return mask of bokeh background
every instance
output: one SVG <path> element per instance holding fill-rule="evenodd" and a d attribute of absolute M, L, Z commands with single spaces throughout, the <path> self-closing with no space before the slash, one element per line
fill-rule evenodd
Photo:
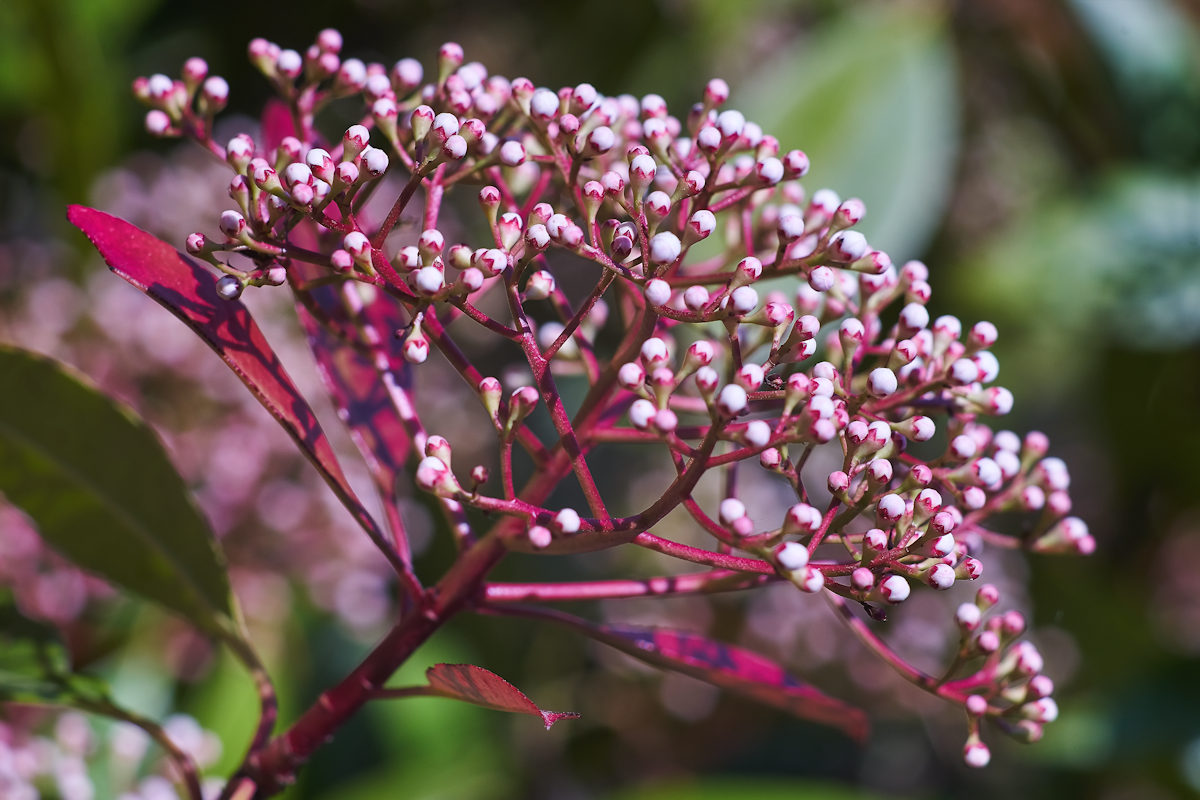
<path fill-rule="evenodd" d="M 734 106 L 814 162 L 806 185 L 866 199 L 865 235 L 899 262 L 918 257 L 930 265 L 934 311 L 999 325 L 1000 380 L 1018 399 L 1007 427 L 1045 430 L 1072 470 L 1074 499 L 1100 545 L 1092 558 L 1014 560 L 1004 566 L 1019 604 L 1029 602 L 1063 714 L 1031 748 L 993 737 L 993 766 L 979 773 L 960 766 L 961 720 L 946 717 L 911 690 L 857 664 L 861 655 L 787 601 L 675 603 L 668 614 L 710 631 L 771 648 L 795 667 L 874 712 L 875 730 L 867 746 L 685 680 L 634 668 L 562 633 L 507 620 L 469 620 L 442 633 L 399 678 L 407 684 L 434 660 L 477 662 L 509 678 L 546 707 L 578 709 L 585 716 L 544 733 L 536 723 L 445 701 L 421 700 L 372 707 L 317 757 L 287 798 L 563 798 L 583 800 L 1008 797 L 1172 798 L 1200 795 L 1200 128 L 1200 4 L 1192 0 L 809 0 L 583 0 L 579 2 L 294 2 L 233 7 L 152 0 L 8 0 L 0 4 L 0 338 L 60 356 L 133 404 L 158 426 L 230 553 L 238 593 L 280 682 L 285 720 L 360 659 L 392 607 L 386 575 L 363 542 L 346 541 L 337 510 L 267 417 L 177 323 L 109 275 L 63 216 L 66 203 L 90 202 L 179 243 L 190 230 L 214 230 L 226 179 L 197 152 L 148 138 L 127 88 L 133 76 L 177 70 L 186 56 L 201 55 L 234 87 L 229 117 L 256 112 L 267 86 L 246 64 L 245 43 L 256 34 L 301 50 L 323 26 L 340 28 L 349 54 L 386 63 L 411 55 L 430 65 L 440 42 L 453 40 L 495 72 L 555 87 L 589 81 L 605 94 L 657 92 L 682 111 L 712 75 L 728 79 Z M 181 710 L 225 743 L 209 755 L 217 774 L 234 764 L 254 715 L 252 689 L 236 667 L 174 620 L 111 593 L 46 552 L 20 514 L 0 507 L 0 577 L 28 612 L 54 621 L 129 703 L 159 716 Z M 8 709 L 2 724 L 11 744 L 31 728 L 49 750 L 84 756 L 96 797 L 110 796 L 114 773 L 131 769 L 114 732 L 97 722 L 87 735 L 38 711 Z M 259 313 L 289 364 L 303 364 L 303 348 L 279 301 L 259 292 Z M 652 622 L 662 610 L 629 603 L 592 614 Z M 445 541 L 430 541 L 422 559 L 445 559 Z M 43 797 L 69 797 L 70 789 L 45 780 Z M 537 564 L 522 566 L 524 576 L 553 577 Z"/>

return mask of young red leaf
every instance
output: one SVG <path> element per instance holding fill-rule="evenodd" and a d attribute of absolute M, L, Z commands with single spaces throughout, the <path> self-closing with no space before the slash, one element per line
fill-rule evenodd
<path fill-rule="evenodd" d="M 286 136 L 297 136 L 295 122 L 288 104 L 277 98 L 273 97 L 266 102 L 261 118 L 261 128 L 264 148 L 268 151 L 276 149 Z"/>
<path fill-rule="evenodd" d="M 827 695 L 804 683 L 786 671 L 782 666 L 763 655 L 695 634 L 667 629 L 596 625 L 581 619 L 555 613 L 554 618 L 589 636 L 650 664 L 690 676 L 784 710 L 798 717 L 838 728 L 856 740 L 865 740 L 870 726 L 865 712 Z"/>
<path fill-rule="evenodd" d="M 496 674 L 475 665 L 463 664 L 438 664 L 429 668 L 426 673 L 431 694 L 466 701 L 486 708 L 541 717 L 547 731 L 556 722 L 562 719 L 578 718 L 579 714 L 572 712 L 556 712 L 544 710 L 539 707 L 517 688 Z"/>
<path fill-rule="evenodd" d="M 227 364 L 291 436 L 370 537 L 399 571 L 404 567 L 377 524 L 350 487 L 312 409 L 291 380 L 242 302 L 222 299 L 217 295 L 213 274 L 156 237 L 119 218 L 91 208 L 70 205 L 67 218 L 89 237 L 113 272 L 149 295 L 197 333 Z"/>

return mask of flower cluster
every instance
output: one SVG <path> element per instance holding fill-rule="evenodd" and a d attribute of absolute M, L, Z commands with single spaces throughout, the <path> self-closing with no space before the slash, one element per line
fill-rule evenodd
<path fill-rule="evenodd" d="M 341 35 L 327 29 L 303 55 L 258 38 L 248 52 L 284 102 L 267 108 L 262 136 L 214 140 L 212 115 L 228 100 L 228 86 L 193 58 L 176 81 L 160 74 L 134 82 L 151 134 L 191 136 L 230 166 L 232 208 L 220 214 L 216 235 L 193 233 L 185 248 L 222 272 L 217 291 L 232 301 L 250 286 L 290 284 L 299 297 L 334 286 L 354 323 L 345 334 L 381 365 L 381 380 L 412 368 L 413 391 L 397 380 L 387 387 L 421 456 L 412 473 L 417 487 L 436 496 L 463 543 L 475 537 L 473 509 L 506 521 L 498 532 L 509 550 L 570 554 L 631 543 L 712 569 L 702 581 L 737 589 L 776 579 L 825 597 L 853 631 L 911 682 L 962 707 L 970 724 L 964 759 L 975 767 L 989 761 L 978 727 L 984 718 L 1021 740 L 1034 741 L 1057 712 L 1042 662 L 1017 611 L 984 617 L 999 595 L 988 585 L 953 615 L 962 641 L 944 675 L 930 676 L 898 658 L 853 607 L 879 622 L 919 584 L 940 591 L 980 576 L 987 547 L 1022 547 L 1042 553 L 1090 553 L 1096 544 L 1070 507 L 1068 470 L 1040 433 L 995 432 L 982 420 L 1010 412 L 1013 396 L 999 384 L 993 324 L 930 314 L 929 271 L 917 260 L 897 266 L 854 228 L 866 212 L 862 201 L 802 185 L 810 162 L 731 108 L 723 80 L 708 81 L 701 100 L 679 115 L 659 96 L 605 96 L 587 83 L 555 90 L 491 74 L 453 43 L 442 46 L 432 75 L 410 58 L 389 66 L 341 56 Z M 412 397 L 435 350 L 460 376 L 496 430 L 499 480 L 483 465 L 455 467 L 449 437 L 426 431 Z M 588 462 L 611 443 L 638 444 L 664 452 L 676 470 L 646 508 L 621 516 Z M 521 351 L 528 371 L 521 382 L 488 375 L 468 356 L 464 324 Z M 736 475 L 749 469 L 791 488 L 795 501 L 780 509 L 750 508 L 738 496 Z M 667 539 L 651 529 L 679 507 L 715 542 L 710 550 Z M 362 105 L 360 121 L 327 141 L 316 115 L 339 99 Z M 587 500 L 587 510 L 546 506 L 555 487 L 573 478 Z M 695 489 L 711 473 L 726 487 L 716 507 L 703 508 Z M 470 191 L 483 212 L 475 227 L 446 198 Z M 521 450 L 537 470 L 523 487 L 514 479 L 514 450 Z M 569 402 L 558 384 L 567 375 L 587 382 L 583 399 Z M 555 433 L 546 441 L 527 422 L 543 406 Z M 386 328 L 372 309 L 386 301 L 401 311 Z M 557 600 L 604 596 L 611 587 L 591 586 L 574 598 L 560 586 Z M 496 606 L 521 598 L 501 587 L 485 593 Z M 395 189 L 396 201 L 381 209 L 371 199 Z"/>
<path fill-rule="evenodd" d="M 94 727 L 86 715 L 68 711 L 55 719 L 52 734 L 40 736 L 28 734 L 12 721 L 0 722 L 0 795 L 13 800 L 35 800 L 43 796 L 59 797 L 63 800 L 90 800 L 95 797 L 118 797 L 122 800 L 178 800 L 171 762 L 150 757 L 151 738 L 137 726 L 123 722 Z M 194 719 L 177 713 L 165 721 L 164 730 L 175 746 L 191 754 L 201 766 L 210 765 L 220 754 L 220 743 L 214 735 L 200 727 Z M 215 797 L 221 788 L 219 782 L 207 781 L 204 789 L 207 796 Z M 103 771 L 89 770 L 89 764 L 104 763 Z"/>

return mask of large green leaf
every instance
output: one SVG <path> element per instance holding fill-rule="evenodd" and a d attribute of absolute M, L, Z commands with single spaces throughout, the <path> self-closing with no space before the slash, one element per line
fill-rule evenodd
<path fill-rule="evenodd" d="M 0 347 L 0 474 L 0 491 L 36 521 L 44 538 L 75 563 L 124 588 L 169 607 L 208 632 L 221 631 L 232 614 L 230 590 L 225 566 L 209 529 L 152 430 L 129 410 L 110 399 L 69 369 L 49 359 L 11 347 Z"/>
<path fill-rule="evenodd" d="M 804 182 L 809 191 L 830 187 L 843 197 L 858 196 L 865 201 L 868 214 L 859 227 L 871 243 L 901 261 L 919 255 L 938 223 L 950 189 L 958 137 L 954 59 L 947 35 L 944 14 L 933 8 L 906 4 L 893 8 L 872 7 L 869 12 L 847 13 L 794 51 L 769 60 L 734 92 L 735 105 L 777 138 L 784 149 L 801 148 L 809 155 L 813 167 Z"/>

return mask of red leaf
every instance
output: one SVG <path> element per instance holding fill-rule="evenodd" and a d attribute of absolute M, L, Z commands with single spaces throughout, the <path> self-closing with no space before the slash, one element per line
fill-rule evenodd
<path fill-rule="evenodd" d="M 556 722 L 562 719 L 578 718 L 579 714 L 572 712 L 556 712 L 543 710 L 518 689 L 498 675 L 475 665 L 463 664 L 438 664 L 429 668 L 426 673 L 432 693 L 444 697 L 462 700 L 490 709 L 530 715 L 540 717 L 547 730 Z"/>
<path fill-rule="evenodd" d="M 399 304 L 381 292 L 352 319 L 342 296 L 345 287 L 327 285 L 306 291 L 297 309 L 320 373 L 342 420 L 365 459 L 382 501 L 402 559 L 408 564 L 411 559 L 404 525 L 397 505 L 396 486 L 411 451 L 411 439 L 388 388 L 407 389 L 408 365 L 395 357 L 396 348 L 387 348 L 392 332 L 405 324 Z M 295 262 L 288 270 L 294 286 L 314 276 L 302 262 Z"/>
<path fill-rule="evenodd" d="M 866 740 L 870 722 L 864 712 L 827 695 L 797 679 L 777 663 L 760 654 L 694 634 L 666 629 L 595 625 L 575 618 L 564 622 L 594 638 L 655 666 L 685 674 L 784 710 L 798 717 L 838 728 L 856 740 Z"/>
<path fill-rule="evenodd" d="M 216 294 L 214 275 L 161 240 L 123 220 L 95 209 L 74 205 L 68 208 L 68 219 L 88 236 L 112 271 L 153 298 L 198 334 L 233 370 L 265 408 L 281 423 L 353 516 L 390 559 L 396 559 L 377 524 L 353 492 L 311 408 L 291 380 L 245 306 L 239 301 L 225 301 Z"/>
<path fill-rule="evenodd" d="M 273 96 L 267 102 L 264 108 L 261 119 L 261 130 L 264 150 L 268 152 L 277 148 L 284 138 L 288 136 L 297 136 L 295 122 L 288 104 Z"/>

